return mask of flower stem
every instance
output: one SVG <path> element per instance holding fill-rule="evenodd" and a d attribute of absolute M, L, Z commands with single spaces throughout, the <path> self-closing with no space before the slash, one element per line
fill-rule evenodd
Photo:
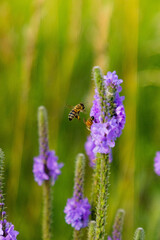
<path fill-rule="evenodd" d="M 82 199 L 83 198 L 84 178 L 84 173 L 85 163 L 85 159 L 84 154 L 80 153 L 77 156 L 76 161 L 75 178 L 74 183 L 75 181 L 74 186 L 74 198 L 78 201 Z"/>
<path fill-rule="evenodd" d="M 124 219 L 124 215 L 125 213 L 123 209 L 118 209 L 115 219 L 115 222 L 114 223 L 112 237 L 113 235 L 113 240 L 122 239 L 122 235 L 121 237 L 122 232 Z"/>
<path fill-rule="evenodd" d="M 52 212 L 51 195 L 52 197 L 51 190 L 51 185 L 50 180 L 46 180 L 43 184 L 43 213 L 42 226 L 43 236 L 43 240 L 51 240 L 51 226 Z M 45 108 L 46 107 L 41 106 L 38 110 L 38 123 L 39 137 L 39 141 L 40 155 L 44 163 L 44 167 L 46 166 L 47 160 L 47 155 L 49 147 L 48 144 L 48 127 L 47 112 Z M 45 170 L 47 174 L 47 166 L 45 169 Z"/>
<path fill-rule="evenodd" d="M 96 166 L 94 170 L 93 177 L 92 193 L 91 211 L 91 218 L 92 220 L 96 220 L 96 208 L 98 200 L 99 188 L 100 173 L 101 171 L 101 154 L 97 154 L 96 162 Z"/>
<path fill-rule="evenodd" d="M 44 181 L 43 186 L 43 217 L 42 224 L 43 236 L 43 240 L 51 240 L 52 235 L 51 232 L 51 221 L 52 217 L 51 219 L 52 213 L 52 202 L 51 195 L 52 197 L 51 191 L 52 193 L 51 188 L 50 181 Z"/>
<path fill-rule="evenodd" d="M 4 154 L 1 148 L 0 151 L 0 220 L 4 221 L 2 220 L 4 220 L 3 212 L 5 207 L 4 206 L 4 202 L 3 187 L 3 175 L 4 171 L 3 167 L 4 163 Z"/>
<path fill-rule="evenodd" d="M 39 139 L 39 147 L 40 155 L 42 158 L 44 162 L 45 165 L 47 157 L 47 152 L 49 148 L 48 143 L 48 125 L 47 112 L 44 106 L 40 106 L 42 107 L 39 107 L 38 112 L 38 123 Z"/>
<path fill-rule="evenodd" d="M 88 240 L 94 240 L 95 238 L 95 232 L 96 222 L 94 221 L 90 221 L 89 225 L 88 236 Z"/>
<path fill-rule="evenodd" d="M 107 212 L 107 205 L 108 193 L 109 181 L 110 169 L 109 156 L 105 154 L 101 154 L 101 163 L 100 182 L 100 186 L 98 199 L 96 217 L 96 225 L 95 240 L 99 240 L 99 239 L 103 240 L 105 236 L 105 228 Z"/>
<path fill-rule="evenodd" d="M 81 230 L 79 231 L 74 229 L 73 235 L 73 239 L 76 240 L 81 240 L 82 238 L 82 231 Z"/>
<path fill-rule="evenodd" d="M 75 181 L 74 186 L 74 197 L 76 200 L 77 201 L 81 200 L 83 197 L 84 174 L 85 162 L 85 158 L 84 154 L 80 153 L 77 156 L 76 161 L 75 178 L 74 183 Z M 73 235 L 73 239 L 76 240 L 81 240 L 82 238 L 82 229 L 78 230 L 74 229 Z"/>
<path fill-rule="evenodd" d="M 144 236 L 145 234 L 143 228 L 139 228 L 141 227 L 137 228 L 137 230 L 135 232 L 134 240 L 144 240 Z"/>
<path fill-rule="evenodd" d="M 107 113 L 106 96 L 106 92 L 104 84 L 104 81 L 101 69 L 99 69 L 101 68 L 97 66 L 93 68 L 93 74 L 96 88 L 98 91 L 98 92 L 100 99 L 101 111 L 101 115 L 103 122 L 105 119 L 105 117 Z"/>

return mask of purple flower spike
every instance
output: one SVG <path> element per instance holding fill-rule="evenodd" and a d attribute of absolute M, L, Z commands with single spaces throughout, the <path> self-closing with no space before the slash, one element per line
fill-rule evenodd
<path fill-rule="evenodd" d="M 7 221 L 6 216 L 7 218 L 5 208 L 6 208 L 4 203 L 3 190 L 3 181 L 2 183 L 3 178 L 3 174 L 4 154 L 2 150 L 0 148 L 0 214 L 1 218 L 0 223 L 0 240 L 16 240 L 16 238 L 19 233 L 19 232 L 14 230 L 14 225 L 12 223 L 8 222 Z"/>
<path fill-rule="evenodd" d="M 89 203 L 87 198 L 82 199 L 78 201 L 73 197 L 74 198 L 68 199 L 67 204 L 64 211 L 66 214 L 66 215 L 65 219 L 68 224 L 72 224 L 70 225 L 77 230 L 81 230 L 80 229 L 85 227 L 88 226 L 89 217 L 90 213 L 90 209 L 91 207 Z"/>
<path fill-rule="evenodd" d="M 35 181 L 39 184 L 37 185 L 42 185 L 44 181 L 51 181 L 51 185 L 55 185 L 54 184 L 57 178 L 61 173 L 60 169 L 63 167 L 63 163 L 58 164 L 58 158 L 55 154 L 55 151 L 52 150 L 52 151 L 49 150 L 48 137 L 48 127 L 47 112 L 45 108 L 46 107 L 41 106 L 38 110 L 38 120 L 39 140 L 39 146 L 40 152 L 39 156 L 34 158 L 33 170 Z"/>
<path fill-rule="evenodd" d="M 101 101 L 101 97 L 97 89 L 95 89 L 95 94 L 92 108 L 91 109 L 90 115 L 94 117 L 95 121 L 91 127 L 92 147 L 88 144 L 89 140 L 88 139 L 85 147 L 87 154 L 91 160 L 95 154 L 98 153 L 106 154 L 110 153 L 110 149 L 114 147 L 117 137 L 120 137 L 125 124 L 125 112 L 123 104 L 124 97 L 119 95 L 122 89 L 120 85 L 123 81 L 119 79 L 115 71 L 113 73 L 109 72 L 104 77 L 104 87 L 105 93 L 103 97 L 103 101 Z M 102 116 L 104 116 L 103 118 L 102 120 Z"/>
<path fill-rule="evenodd" d="M 156 174 L 160 176 L 160 151 L 159 151 L 155 153 L 157 154 L 156 155 L 154 159 L 154 170 Z"/>
<path fill-rule="evenodd" d="M 74 190 L 73 197 L 67 200 L 67 202 L 66 206 L 64 210 L 64 213 L 66 213 L 65 219 L 68 224 L 71 224 L 72 227 L 79 231 L 80 229 L 85 227 L 88 226 L 90 211 L 91 206 L 90 205 L 88 201 L 88 199 L 83 197 L 84 178 L 85 160 L 84 155 L 79 153 L 76 159 L 75 179 L 74 186 Z"/>
<path fill-rule="evenodd" d="M 58 158 L 55 154 L 55 151 L 49 151 L 48 150 L 47 155 L 46 163 L 44 163 L 42 157 L 40 156 L 34 158 L 34 161 L 33 170 L 35 181 L 39 184 L 37 185 L 42 185 L 42 183 L 46 180 L 47 180 L 51 179 L 51 183 L 53 186 L 57 178 L 61 173 L 60 169 L 63 167 L 63 163 L 58 164 Z"/>
<path fill-rule="evenodd" d="M 4 221 L 0 221 L 0 240 L 14 240 L 18 239 L 16 238 L 19 233 L 19 232 L 14 230 L 14 226 L 13 224 L 8 222 L 4 223 Z M 6 230 L 3 230 L 4 229 Z"/>

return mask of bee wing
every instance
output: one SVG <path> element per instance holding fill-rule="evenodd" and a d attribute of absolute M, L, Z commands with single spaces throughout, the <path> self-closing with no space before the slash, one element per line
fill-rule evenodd
<path fill-rule="evenodd" d="M 74 108 L 74 106 L 66 104 L 65 107 L 66 108 L 70 109 Z"/>
<path fill-rule="evenodd" d="M 83 121 L 86 126 L 86 121 L 84 117 L 83 120 Z"/>

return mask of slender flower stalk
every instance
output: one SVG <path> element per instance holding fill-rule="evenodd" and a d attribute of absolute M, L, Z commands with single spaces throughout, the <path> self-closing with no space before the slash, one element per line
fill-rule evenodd
<path fill-rule="evenodd" d="M 110 170 L 111 154 L 111 150 L 115 145 L 116 138 L 120 136 L 124 127 L 125 121 L 125 113 L 123 103 L 124 97 L 120 97 L 119 93 L 122 89 L 120 85 L 123 81 L 119 79 L 115 72 L 112 73 L 110 72 L 104 77 L 99 67 L 94 67 L 93 72 L 96 89 L 92 108 L 89 116 L 94 116 L 94 122 L 91 127 L 91 137 L 88 141 L 85 146 L 87 153 L 89 157 L 96 160 L 96 164 L 94 174 L 93 186 L 92 191 L 92 219 L 96 221 L 96 225 L 95 240 L 101 239 L 103 240 L 105 236 L 105 228 L 107 212 L 107 205 L 108 191 Z"/>
<path fill-rule="evenodd" d="M 95 238 L 95 232 L 96 222 L 94 221 L 90 221 L 89 225 L 88 236 L 88 240 L 94 240 Z"/>
<path fill-rule="evenodd" d="M 67 204 L 64 210 L 64 211 L 66 215 L 65 219 L 68 224 L 72 224 L 71 225 L 74 229 L 74 240 L 80 240 L 81 238 L 81 229 L 87 226 L 88 226 L 89 217 L 90 213 L 90 205 L 88 201 L 88 199 L 83 197 L 84 179 L 84 173 L 85 163 L 85 159 L 83 154 L 78 154 L 77 158 L 76 159 L 75 181 L 74 186 L 74 190 L 73 197 L 69 199 L 68 198 Z"/>
<path fill-rule="evenodd" d="M 108 191 L 109 180 L 110 170 L 110 165 L 108 159 L 108 155 L 103 154 L 102 158 L 101 159 L 101 168 L 100 177 L 99 188 L 100 186 L 99 192 L 97 205 L 96 218 L 96 223 L 95 238 L 96 240 L 100 239 L 104 239 L 105 235 L 106 216 L 107 210 Z"/>
<path fill-rule="evenodd" d="M 82 231 L 80 230 L 76 230 L 74 229 L 73 235 L 73 239 L 76 240 L 81 240 L 82 238 Z"/>
<path fill-rule="evenodd" d="M 0 148 L 0 239 L 3 240 L 14 240 L 18 239 L 16 237 L 20 233 L 14 230 L 14 225 L 11 223 L 7 221 L 7 216 L 6 216 L 4 200 L 3 191 L 3 174 L 4 154 L 2 150 Z"/>
<path fill-rule="evenodd" d="M 94 169 L 93 177 L 92 192 L 92 200 L 91 205 L 92 209 L 91 210 L 91 216 L 92 220 L 96 220 L 96 211 L 98 199 L 100 186 L 100 181 L 99 181 L 101 170 L 101 154 L 99 154 L 97 153 L 96 165 Z"/>
<path fill-rule="evenodd" d="M 144 240 L 145 233 L 143 229 L 144 228 L 139 228 L 141 227 L 137 228 L 137 230 L 135 232 L 134 240 Z"/>
<path fill-rule="evenodd" d="M 33 171 L 35 179 L 35 180 L 38 184 L 43 186 L 43 221 L 42 225 L 43 235 L 43 240 L 50 240 L 52 236 L 51 231 L 52 208 L 52 192 L 51 185 L 54 185 L 57 178 L 61 173 L 60 169 L 63 165 L 62 163 L 58 164 L 58 158 L 55 154 L 55 151 L 50 151 L 49 149 L 48 136 L 48 126 L 47 113 L 45 107 L 41 106 L 38 110 L 38 121 L 39 143 L 39 151 L 40 155 L 39 156 L 34 158 Z"/>
<path fill-rule="evenodd" d="M 125 213 L 123 209 L 119 209 L 117 212 L 115 219 L 115 222 L 114 223 L 112 237 L 113 235 L 113 240 L 121 240 L 122 238 L 122 233 L 124 218 Z"/>
<path fill-rule="evenodd" d="M 99 97 L 99 102 L 101 109 L 101 117 L 103 122 L 104 122 L 107 110 L 106 112 L 106 107 L 107 109 L 106 100 L 106 93 L 104 83 L 103 76 L 100 68 L 98 67 L 94 67 L 93 69 L 94 79 L 96 87 L 96 94 L 98 99 Z"/>
<path fill-rule="evenodd" d="M 83 198 L 84 184 L 84 178 L 85 162 L 85 158 L 83 154 L 79 154 L 77 155 L 76 164 L 75 174 L 74 189 L 74 194 L 73 194 L 75 199 L 78 201 L 82 199 Z"/>
<path fill-rule="evenodd" d="M 44 107 L 40 107 L 38 111 L 38 121 L 39 141 L 39 147 L 40 155 L 43 161 L 44 167 L 44 173 L 47 177 L 48 172 L 47 165 L 46 167 L 47 161 L 47 154 L 49 149 L 48 140 L 48 126 L 47 113 L 45 108 Z M 46 177 L 45 181 L 43 183 L 43 221 L 42 225 L 43 231 L 43 239 L 46 240 L 50 240 L 51 238 L 51 229 L 52 209 L 52 199 L 51 197 L 52 195 L 50 183 L 51 180 L 50 179 Z"/>
<path fill-rule="evenodd" d="M 109 164 L 105 161 L 107 160 L 105 155 L 100 152 L 102 151 L 97 150 L 96 153 L 100 153 L 101 154 L 97 154 L 98 158 L 97 163 L 96 170 L 94 175 L 96 179 L 97 185 L 93 184 L 92 205 L 92 215 L 96 212 L 96 223 L 95 236 L 95 240 L 102 239 L 104 239 L 105 233 L 106 212 L 107 208 L 108 183 L 109 169 L 110 168 L 106 166 Z M 97 121 L 104 123 L 106 116 L 107 108 L 106 93 L 103 78 L 101 71 L 99 67 L 95 67 L 93 70 L 95 84 L 96 86 L 96 94 L 97 104 L 100 111 L 98 112 Z M 97 135 L 98 133 L 96 130 L 93 134 L 94 127 L 92 125 L 91 131 L 91 135 L 93 139 L 94 140 L 98 138 L 93 138 L 93 136 Z M 97 142 L 95 141 L 96 148 L 97 146 Z M 95 210 L 96 204 L 97 206 L 96 211 Z M 97 124 L 99 123 L 94 123 Z"/>

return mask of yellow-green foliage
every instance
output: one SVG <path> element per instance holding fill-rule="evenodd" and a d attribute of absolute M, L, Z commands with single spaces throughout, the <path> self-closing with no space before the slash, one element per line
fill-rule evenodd
<path fill-rule="evenodd" d="M 74 159 L 78 152 L 84 152 L 84 143 L 88 133 L 82 121 L 69 122 L 67 117 L 69 112 L 65 105 L 75 105 L 82 102 L 86 105 L 88 117 L 93 95 L 93 83 L 91 79 L 92 66 L 99 65 L 102 69 L 104 74 L 108 71 L 116 70 L 119 77 L 123 79 L 123 96 L 125 94 L 126 126 L 113 154 L 114 159 L 111 168 L 108 223 L 107 231 L 111 233 L 115 214 L 118 208 L 122 208 L 126 211 L 123 235 L 124 239 L 131 239 L 136 228 L 141 225 L 146 233 L 146 239 L 158 240 L 160 236 L 158 232 L 160 219 L 160 208 L 158 202 L 160 202 L 160 178 L 153 173 L 153 159 L 156 150 L 160 150 L 160 75 L 159 14 L 160 2 L 145 0 L 112 0 L 84 0 L 16 0 L 12 1 L 0 0 L 0 121 L 0 147 L 4 150 L 6 157 L 6 166 L 5 183 L 8 220 L 14 223 L 15 227 L 20 233 L 18 238 L 24 240 L 32 239 L 37 240 L 41 239 L 41 223 L 42 189 L 34 181 L 32 171 L 33 157 L 38 155 L 37 109 L 41 104 L 47 108 L 50 140 L 50 149 L 55 149 L 60 161 L 65 163 L 61 175 L 55 184 L 53 196 L 53 210 L 54 214 L 53 225 L 54 239 L 63 240 L 72 239 L 72 229 L 65 223 L 63 211 L 67 198 L 72 196 L 74 169 Z M 91 189 L 91 169 L 86 165 L 86 171 L 85 191 L 88 196 Z"/>

